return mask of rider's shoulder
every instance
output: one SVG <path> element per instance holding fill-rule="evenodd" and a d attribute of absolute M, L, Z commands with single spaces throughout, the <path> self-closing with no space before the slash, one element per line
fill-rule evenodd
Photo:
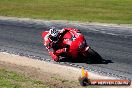
<path fill-rule="evenodd" d="M 46 40 L 48 40 L 50 35 L 51 34 L 47 33 L 44 38 Z"/>
<path fill-rule="evenodd" d="M 69 31 L 74 30 L 74 28 L 68 27 L 61 29 L 64 31 Z"/>

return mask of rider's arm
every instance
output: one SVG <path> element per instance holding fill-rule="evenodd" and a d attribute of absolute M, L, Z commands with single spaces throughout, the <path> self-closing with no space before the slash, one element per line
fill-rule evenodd
<path fill-rule="evenodd" d="M 64 29 L 60 30 L 60 33 L 63 33 L 67 31 L 74 31 L 78 33 L 80 33 L 80 30 L 75 28 L 62 28 Z"/>
<path fill-rule="evenodd" d="M 68 28 L 62 28 L 64 29 L 60 30 L 60 34 L 64 33 L 65 32 L 70 31 L 70 29 Z"/>
<path fill-rule="evenodd" d="M 51 41 L 49 39 L 49 34 L 47 34 L 44 38 L 44 42 L 43 43 L 47 50 L 49 51 L 52 46 L 51 45 Z"/>
<path fill-rule="evenodd" d="M 77 38 L 81 35 L 82 35 L 79 29 L 73 28 L 63 28 L 60 32 L 63 36 L 63 33 L 66 34 L 64 33 L 69 31 L 73 33 L 75 37 L 76 38 Z"/>
<path fill-rule="evenodd" d="M 51 49 L 50 51 L 51 47 L 51 42 L 47 41 L 44 41 L 47 43 L 43 44 L 46 46 L 47 51 L 48 51 L 50 56 L 51 56 L 53 60 L 57 61 L 58 59 L 58 58 L 54 53 Z"/>

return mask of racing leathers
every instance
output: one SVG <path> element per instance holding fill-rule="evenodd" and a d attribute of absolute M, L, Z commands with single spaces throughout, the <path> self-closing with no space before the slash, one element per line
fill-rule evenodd
<path fill-rule="evenodd" d="M 52 58 L 52 60 L 57 61 L 59 61 L 59 56 L 64 53 L 67 53 L 68 49 L 69 46 L 63 43 L 63 39 L 64 41 L 63 36 L 64 36 L 66 32 L 71 31 L 72 31 L 73 34 L 77 37 L 78 34 L 77 33 L 81 32 L 77 29 L 73 28 L 64 28 L 60 30 L 58 30 L 59 32 L 58 39 L 59 37 L 58 41 L 55 41 L 55 42 L 50 39 L 50 34 L 48 33 L 44 38 L 44 45 L 45 45 L 47 50 L 48 50 L 49 53 Z M 52 49 L 54 50 L 51 50 Z"/>

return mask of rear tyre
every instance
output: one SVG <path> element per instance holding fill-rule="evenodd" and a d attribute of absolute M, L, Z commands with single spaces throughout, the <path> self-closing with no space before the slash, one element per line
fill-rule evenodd
<path fill-rule="evenodd" d="M 102 58 L 97 52 L 90 48 L 89 47 L 88 53 L 88 57 L 91 63 L 92 62 L 97 63 L 101 63 L 102 62 Z"/>

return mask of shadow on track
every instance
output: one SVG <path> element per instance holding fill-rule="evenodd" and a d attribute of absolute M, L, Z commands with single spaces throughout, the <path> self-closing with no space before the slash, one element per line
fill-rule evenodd
<path fill-rule="evenodd" d="M 69 58 L 71 57 L 67 58 L 64 58 L 60 59 L 60 62 L 67 62 L 76 63 L 80 63 L 93 64 L 104 64 L 115 63 L 113 61 L 104 59 L 101 57 L 101 55 L 94 51 L 96 54 L 92 55 L 90 55 L 86 58 L 82 58 L 82 57 L 75 59 Z"/>

